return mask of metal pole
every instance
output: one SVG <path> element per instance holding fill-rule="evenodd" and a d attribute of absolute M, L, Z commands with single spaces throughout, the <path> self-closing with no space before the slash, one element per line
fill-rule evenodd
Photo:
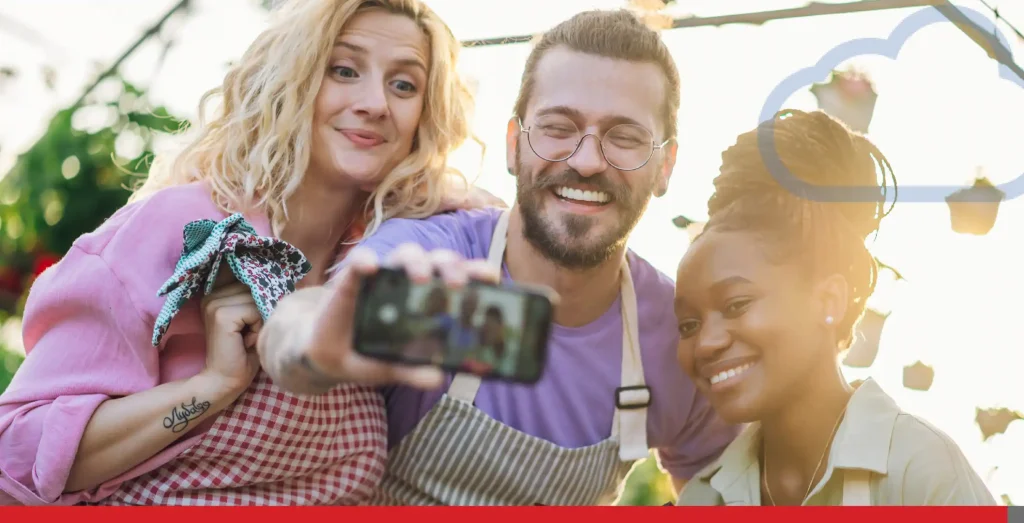
<path fill-rule="evenodd" d="M 865 0 L 865 1 L 831 4 L 813 2 L 801 7 L 768 11 L 745 13 L 706 17 L 685 17 L 674 19 L 672 29 L 743 24 L 761 25 L 766 22 L 777 20 L 887 10 L 929 6 L 946 3 L 945 0 Z M 536 35 L 518 35 L 483 39 L 467 40 L 462 42 L 463 46 L 469 48 L 530 42 Z"/>
<path fill-rule="evenodd" d="M 154 25 L 149 28 L 107 69 L 100 74 L 91 85 L 86 88 L 80 97 L 71 107 L 76 108 L 83 104 L 87 96 L 106 78 L 116 73 L 121 64 L 145 42 L 160 31 L 163 26 L 174 14 L 188 6 L 191 0 L 181 0 L 164 14 Z"/>

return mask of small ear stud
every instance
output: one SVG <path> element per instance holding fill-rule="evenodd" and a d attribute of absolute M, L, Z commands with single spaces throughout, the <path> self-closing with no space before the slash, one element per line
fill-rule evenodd
<path fill-rule="evenodd" d="M 834 322 L 834 318 L 831 316 L 827 316 L 825 319 L 825 323 L 829 325 L 832 325 Z"/>

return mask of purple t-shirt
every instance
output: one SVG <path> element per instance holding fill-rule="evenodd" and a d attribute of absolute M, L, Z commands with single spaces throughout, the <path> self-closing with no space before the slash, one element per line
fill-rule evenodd
<path fill-rule="evenodd" d="M 528 385 L 484 380 L 476 398 L 476 406 L 493 418 L 517 430 L 571 449 L 595 444 L 610 437 L 614 410 L 614 391 L 621 383 L 622 325 L 619 299 L 596 320 L 585 326 L 573 328 L 553 325 L 545 369 L 538 384 Z M 678 366 L 675 354 L 678 336 L 673 310 L 674 282 L 630 250 L 629 258 L 637 297 L 641 354 L 646 382 L 651 389 L 652 402 L 648 410 L 648 445 L 655 450 L 661 466 L 676 478 L 687 479 L 717 457 L 738 433 L 738 427 L 725 424 Z M 361 242 L 383 258 L 401 243 L 416 243 L 428 250 L 446 248 L 472 259 L 486 259 L 500 210 L 485 209 L 441 214 L 424 220 L 394 219 L 385 222 L 375 234 Z M 389 423 L 389 444 L 392 448 L 407 435 L 438 401 L 451 381 L 450 374 L 444 388 L 427 392 L 404 387 L 385 388 Z"/>

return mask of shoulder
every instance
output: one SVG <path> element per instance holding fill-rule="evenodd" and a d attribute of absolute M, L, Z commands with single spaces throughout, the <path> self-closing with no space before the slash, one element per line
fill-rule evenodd
<path fill-rule="evenodd" d="M 646 260 L 632 251 L 627 251 L 628 259 L 637 301 L 637 311 L 643 348 L 646 355 L 653 350 L 663 358 L 669 358 L 665 363 L 675 362 L 675 349 L 678 339 L 678 332 L 674 309 L 675 284 L 673 280 Z"/>
<path fill-rule="evenodd" d="M 359 243 L 376 251 L 381 254 L 400 244 L 409 242 L 418 244 L 427 249 L 441 248 L 454 250 L 468 257 L 477 257 L 485 255 L 490 244 L 490 239 L 502 210 L 494 208 L 463 210 L 446 212 L 422 219 L 406 218 L 393 218 L 386 221 L 371 235 Z"/>
<path fill-rule="evenodd" d="M 129 203 L 116 212 L 94 231 L 83 235 L 74 242 L 74 246 L 87 253 L 99 255 L 106 261 L 116 266 L 123 255 L 144 252 L 156 253 L 164 251 L 166 246 L 175 245 L 179 255 L 182 245 L 182 232 L 186 224 L 192 221 L 205 218 L 221 218 L 225 215 L 217 209 L 205 184 L 197 183 L 167 188 L 153 194 L 144 199 Z"/>
<path fill-rule="evenodd" d="M 887 466 L 890 479 L 896 480 L 892 486 L 901 490 L 900 498 L 905 504 L 924 505 L 942 505 L 951 504 L 986 505 L 994 503 L 994 499 L 982 480 L 954 440 L 943 431 L 921 418 L 901 411 L 895 421 Z"/>
<path fill-rule="evenodd" d="M 152 309 L 159 310 L 161 301 L 157 299 L 157 291 L 167 278 L 171 276 L 183 250 L 184 228 L 190 222 L 202 219 L 222 220 L 227 215 L 217 208 L 204 182 L 165 188 L 145 198 L 125 205 L 95 230 L 80 237 L 73 243 L 73 249 L 98 258 L 131 296 L 142 312 Z M 67 257 L 58 264 L 58 268 L 74 272 L 73 266 L 89 257 Z"/>
<path fill-rule="evenodd" d="M 675 283 L 673 279 L 641 256 L 630 250 L 626 253 L 638 299 L 643 304 L 648 303 L 667 308 L 667 312 L 671 313 L 675 290 Z"/>

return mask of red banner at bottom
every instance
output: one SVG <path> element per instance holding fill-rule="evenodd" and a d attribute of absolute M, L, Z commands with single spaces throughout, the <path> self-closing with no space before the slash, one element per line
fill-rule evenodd
<path fill-rule="evenodd" d="M 35 523 L 192 523 L 238 521 L 246 523 L 317 523 L 321 522 L 372 523 L 384 521 L 457 523 L 461 521 L 476 523 L 545 523 L 568 523 L 567 518 L 585 518 L 586 523 L 652 523 L 656 521 L 691 521 L 707 518 L 714 522 L 768 523 L 775 521 L 790 523 L 869 523 L 925 521 L 935 523 L 946 520 L 957 523 L 1008 523 L 1008 507 L 442 507 L 205 507 L 50 507 L 42 508 L 10 507 L 0 509 L 0 522 Z"/>

